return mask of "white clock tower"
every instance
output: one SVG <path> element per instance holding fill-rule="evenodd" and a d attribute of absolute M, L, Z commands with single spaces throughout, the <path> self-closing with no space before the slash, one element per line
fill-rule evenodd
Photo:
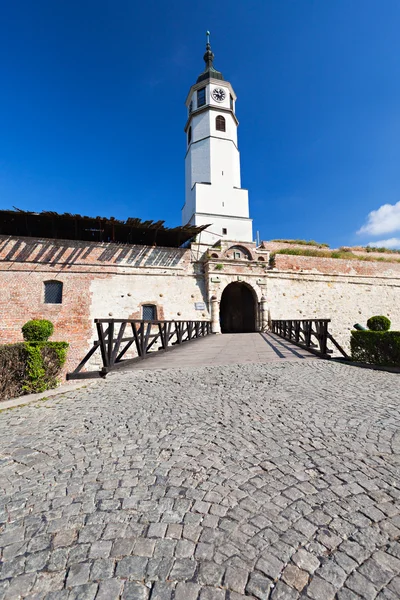
<path fill-rule="evenodd" d="M 182 222 L 200 226 L 210 225 L 201 235 L 201 243 L 211 246 L 221 239 L 248 242 L 252 242 L 252 221 L 249 217 L 248 191 L 241 188 L 240 161 L 237 139 L 237 131 L 238 121 L 235 114 L 236 96 L 230 83 L 224 80 L 222 73 L 216 70 L 213 65 L 214 55 L 211 50 L 209 39 L 209 32 L 207 32 L 207 43 L 204 58 L 206 67 L 190 90 L 186 102 L 188 118 L 185 128 L 187 139 L 187 150 L 185 160 L 185 202 L 182 212 Z"/>

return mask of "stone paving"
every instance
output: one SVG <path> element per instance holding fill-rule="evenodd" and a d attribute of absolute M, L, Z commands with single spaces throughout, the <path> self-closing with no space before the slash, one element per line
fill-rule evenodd
<path fill-rule="evenodd" d="M 211 335 L 174 348 L 170 351 L 157 353 L 145 360 L 137 362 L 133 368 L 142 369 L 190 367 L 191 366 L 205 366 L 252 363 L 262 363 L 285 360 L 316 360 L 315 355 L 275 335 L 268 333 L 256 333 Z"/>
<path fill-rule="evenodd" d="M 238 600 L 242 597 L 277 600 L 304 598 L 315 600 L 397 600 L 400 596 L 400 445 L 399 376 L 321 360 L 297 361 L 159 370 L 136 370 L 110 376 L 106 381 L 46 401 L 0 413 L 0 501 L 2 564 L 0 572 L 0 598 L 15 600 L 21 598 L 56 600 Z"/>

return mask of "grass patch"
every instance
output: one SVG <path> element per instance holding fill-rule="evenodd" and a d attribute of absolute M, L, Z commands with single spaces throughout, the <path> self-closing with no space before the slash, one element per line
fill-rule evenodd
<path fill-rule="evenodd" d="M 308 240 L 310 241 L 299 239 L 293 239 L 295 240 L 287 239 L 273 239 L 272 242 L 289 243 L 287 244 L 301 245 L 314 246 L 320 248 L 329 248 L 329 245 L 325 243 L 320 243 L 313 240 Z"/>
<path fill-rule="evenodd" d="M 371 256 L 360 256 L 348 251 L 339 250 L 335 251 L 327 251 L 314 249 L 300 248 L 290 248 L 286 249 L 280 249 L 273 253 L 273 255 L 281 254 L 286 255 L 293 255 L 314 257 L 327 258 L 362 261 L 373 262 L 377 262 L 400 263 L 400 259 L 398 258 L 375 257 Z"/>
<path fill-rule="evenodd" d="M 400 250 L 398 249 L 390 249 L 383 247 L 375 247 L 367 246 L 362 248 L 367 252 L 387 253 L 392 254 L 400 254 Z"/>

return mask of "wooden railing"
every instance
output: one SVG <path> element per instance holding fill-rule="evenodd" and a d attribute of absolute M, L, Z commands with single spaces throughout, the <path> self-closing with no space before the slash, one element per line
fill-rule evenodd
<path fill-rule="evenodd" d="M 327 347 L 329 340 L 345 358 L 348 359 L 348 355 L 331 334 L 328 329 L 331 319 L 304 319 L 300 320 L 271 320 L 271 331 L 277 335 L 311 352 L 324 358 L 330 358 L 333 351 Z"/>
<path fill-rule="evenodd" d="M 150 321 L 125 319 L 95 319 L 98 337 L 93 346 L 73 372 L 67 374 L 67 379 L 81 379 L 97 377 L 104 377 L 110 371 L 127 366 L 132 363 L 152 356 L 158 351 L 168 351 L 173 347 L 207 335 L 211 333 L 211 321 Z M 87 363 L 99 349 L 103 365 L 99 371 L 81 371 Z M 137 356 L 128 359 L 123 357 L 132 346 L 136 351 Z"/>

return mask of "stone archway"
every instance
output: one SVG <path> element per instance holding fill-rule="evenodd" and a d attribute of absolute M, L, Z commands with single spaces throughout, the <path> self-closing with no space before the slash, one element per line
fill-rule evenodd
<path fill-rule="evenodd" d="M 222 333 L 246 333 L 256 331 L 256 299 L 254 291 L 247 285 L 241 282 L 235 282 L 228 285 L 223 291 L 220 304 L 220 324 Z"/>

